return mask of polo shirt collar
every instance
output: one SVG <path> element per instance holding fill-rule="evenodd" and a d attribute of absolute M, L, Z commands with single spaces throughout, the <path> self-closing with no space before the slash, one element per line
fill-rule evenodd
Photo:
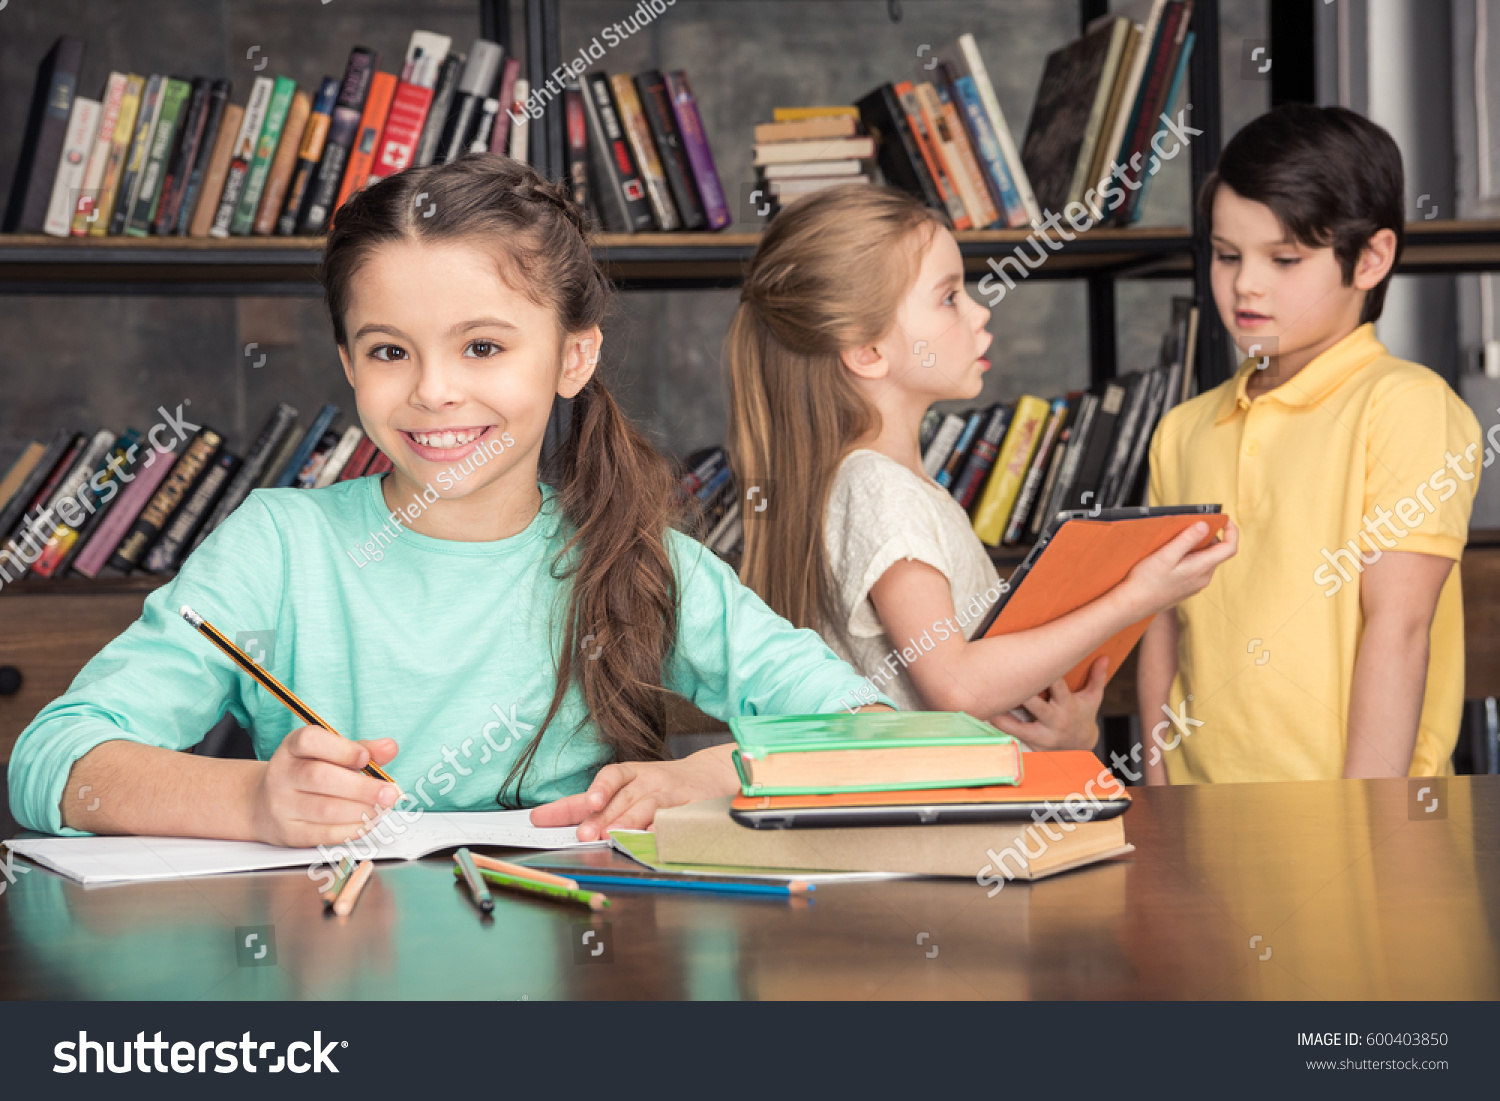
<path fill-rule="evenodd" d="M 1344 338 L 1311 361 L 1291 379 L 1262 396 L 1288 406 L 1316 405 L 1357 371 L 1375 359 L 1387 354 L 1387 350 L 1375 335 L 1374 322 L 1368 322 L 1359 326 Z M 1232 389 L 1226 388 L 1215 419 L 1216 424 L 1223 424 L 1242 409 L 1248 409 L 1252 400 L 1247 393 L 1248 382 L 1255 371 L 1256 358 L 1245 358 L 1237 371 Z"/>

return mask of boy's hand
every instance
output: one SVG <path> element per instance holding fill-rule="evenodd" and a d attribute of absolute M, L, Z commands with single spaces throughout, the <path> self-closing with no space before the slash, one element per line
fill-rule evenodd
<path fill-rule="evenodd" d="M 274 751 L 254 792 L 251 816 L 256 838 L 267 843 L 292 847 L 307 847 L 336 844 L 364 834 L 375 817 L 396 803 L 397 787 L 360 772 L 368 761 L 384 766 L 398 754 L 397 742 L 388 738 L 365 742 L 352 741 L 317 726 L 303 726 L 291 732 Z"/>
<path fill-rule="evenodd" d="M 1208 585 L 1216 568 L 1237 552 L 1238 530 L 1231 519 L 1225 526 L 1222 539 L 1202 550 L 1193 550 L 1208 533 L 1208 524 L 1202 521 L 1197 522 L 1158 551 L 1139 562 L 1115 591 L 1128 590 L 1128 597 L 1137 603 L 1141 617 L 1158 613 L 1201 591 Z"/>
<path fill-rule="evenodd" d="M 1097 715 L 1107 680 L 1109 658 L 1101 656 L 1090 667 L 1088 681 L 1076 692 L 1072 692 L 1062 677 L 1049 688 L 1048 697 L 1038 695 L 1026 701 L 1025 706 L 1035 718 L 1035 722 L 1023 722 L 1006 712 L 990 720 L 993 725 L 1020 740 L 1031 750 L 1093 749 L 1098 739 Z"/>
<path fill-rule="evenodd" d="M 601 768 L 587 791 L 533 808 L 530 821 L 538 827 L 578 826 L 577 837 L 582 841 L 605 839 L 609 828 L 644 829 L 650 826 L 658 810 L 693 801 L 735 794 L 741 787 L 730 757 L 732 744 L 702 750 L 678 761 L 617 763 Z"/>

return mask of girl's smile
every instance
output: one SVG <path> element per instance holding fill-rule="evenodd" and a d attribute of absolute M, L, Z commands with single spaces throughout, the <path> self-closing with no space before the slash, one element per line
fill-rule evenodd
<path fill-rule="evenodd" d="M 427 430 L 398 429 L 398 433 L 412 453 L 419 459 L 436 463 L 450 463 L 464 458 L 488 441 L 495 432 L 497 425 L 466 427 L 449 427 Z"/>

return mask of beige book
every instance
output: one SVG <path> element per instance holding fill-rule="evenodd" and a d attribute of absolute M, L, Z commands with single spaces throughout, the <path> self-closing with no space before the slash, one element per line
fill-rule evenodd
<path fill-rule="evenodd" d="M 298 89 L 294 95 L 280 137 L 277 151 L 267 176 L 258 212 L 252 228 L 252 234 L 260 236 L 269 236 L 274 234 L 294 169 L 298 161 L 302 139 L 311 111 L 311 100 L 307 92 Z"/>
<path fill-rule="evenodd" d="M 240 128 L 245 109 L 240 105 L 226 104 L 191 223 L 189 235 L 193 237 L 207 237 L 218 208 L 233 151 L 234 140 Z"/>
<path fill-rule="evenodd" d="M 767 143 L 849 137 L 856 136 L 856 119 L 851 116 L 811 117 L 795 121 L 764 123 L 755 126 L 754 139 L 756 143 Z"/>
<path fill-rule="evenodd" d="M 874 138 L 866 136 L 848 138 L 822 139 L 783 143 L 757 144 L 754 148 L 754 166 L 777 164 L 846 159 L 867 159 L 875 156 Z"/>
<path fill-rule="evenodd" d="M 1123 816 L 1087 822 L 1060 824 L 1054 820 L 940 825 L 761 830 L 739 825 L 728 814 L 731 797 L 689 803 L 656 812 L 654 828 L 658 858 L 665 863 L 821 871 L 884 872 L 965 877 L 991 885 L 1009 878 L 1034 879 L 1134 851 L 1125 838 Z"/>

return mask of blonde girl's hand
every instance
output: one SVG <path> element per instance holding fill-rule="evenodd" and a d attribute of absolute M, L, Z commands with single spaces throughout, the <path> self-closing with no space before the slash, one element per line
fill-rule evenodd
<path fill-rule="evenodd" d="M 698 800 L 737 794 L 740 784 L 731 760 L 732 744 L 703 750 L 677 761 L 655 762 L 627 762 L 608 765 L 599 771 L 587 791 L 534 808 L 530 821 L 538 827 L 578 826 L 577 837 L 581 842 L 605 839 L 610 828 L 643 829 L 650 827 L 658 810 Z"/>
<path fill-rule="evenodd" d="M 1226 524 L 1222 539 L 1201 550 L 1194 549 L 1208 533 L 1208 523 L 1199 520 L 1158 551 L 1139 562 L 1115 591 L 1128 590 L 1128 598 L 1134 600 L 1141 618 L 1162 611 L 1201 591 L 1209 584 L 1216 568 L 1237 553 L 1239 533 L 1232 520 Z"/>
<path fill-rule="evenodd" d="M 378 815 L 393 806 L 399 793 L 396 787 L 360 771 L 370 761 L 383 766 L 398 754 L 397 742 L 389 738 L 363 742 L 352 741 L 319 726 L 302 726 L 286 736 L 267 762 L 252 796 L 251 818 L 255 834 L 262 842 L 289 847 L 310 847 L 336 844 L 363 835 Z"/>
<path fill-rule="evenodd" d="M 1092 750 L 1098 739 L 1097 716 L 1108 677 L 1108 658 L 1100 655 L 1090 667 L 1088 679 L 1077 692 L 1070 691 L 1063 677 L 1049 687 L 1047 698 L 1039 694 L 1024 703 L 1036 721 L 1028 722 L 1020 720 L 1008 713 L 997 716 L 991 720 L 992 724 L 1021 741 L 1031 750 Z"/>

